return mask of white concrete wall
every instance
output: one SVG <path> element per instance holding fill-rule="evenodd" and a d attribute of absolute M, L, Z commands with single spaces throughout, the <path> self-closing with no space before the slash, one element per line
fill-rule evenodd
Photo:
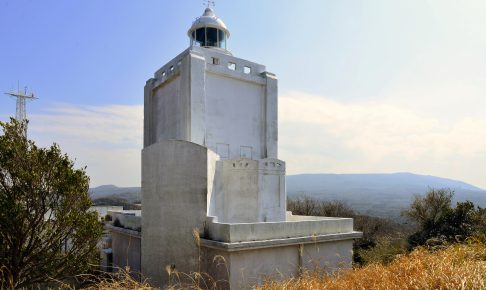
<path fill-rule="evenodd" d="M 224 159 L 246 157 L 254 159 L 277 158 L 277 122 L 277 80 L 274 75 L 266 72 L 264 66 L 231 56 L 212 49 L 193 47 L 175 58 L 159 70 L 146 84 L 145 91 L 144 147 L 163 140 L 186 140 L 205 146 L 217 153 Z M 235 71 L 227 67 L 229 63 L 235 64 Z M 217 59 L 216 65 L 213 60 Z"/>
<path fill-rule="evenodd" d="M 217 192 L 220 192 L 220 188 L 221 170 L 217 169 L 219 162 L 219 156 L 214 152 L 208 149 L 207 158 L 207 176 L 208 180 L 207 203 L 207 216 L 217 216 L 217 204 L 216 199 L 217 201 L 218 196 Z"/>
<path fill-rule="evenodd" d="M 209 238 L 218 241 L 231 243 L 249 241 L 257 241 L 273 239 L 294 238 L 309 236 L 317 236 L 326 234 L 353 233 L 353 219 L 349 218 L 322 218 L 318 220 L 289 221 L 279 222 L 241 223 L 224 223 L 207 221 Z"/>
<path fill-rule="evenodd" d="M 136 210 L 128 211 L 123 210 L 121 211 L 110 211 L 109 210 L 108 215 L 110 215 L 112 219 L 108 224 L 115 225 L 115 221 L 119 221 L 118 222 L 122 228 L 130 229 L 136 231 L 140 231 L 141 227 L 141 212 L 140 210 Z"/>
<path fill-rule="evenodd" d="M 161 68 L 155 73 L 154 78 L 149 79 L 146 84 L 144 90 L 144 148 L 161 140 L 168 140 L 173 139 L 188 140 L 190 135 L 189 129 L 190 93 L 190 73 L 191 55 L 187 49 Z"/>
<path fill-rule="evenodd" d="M 154 123 L 154 129 L 157 137 L 155 141 L 156 142 L 163 140 L 177 139 L 181 140 L 185 137 L 184 135 L 186 123 L 184 122 L 182 117 L 184 108 L 182 108 L 182 102 L 183 96 L 181 96 L 181 76 L 176 76 L 171 80 L 169 81 L 162 87 L 157 88 L 154 92 L 152 103 L 153 109 L 158 113 Z"/>
<path fill-rule="evenodd" d="M 193 229 L 203 230 L 207 211 L 208 176 L 207 171 L 207 148 L 185 141 L 162 141 L 144 149 L 142 155 L 142 273 L 156 286 L 163 286 L 169 281 L 165 266 L 173 266 L 178 271 L 188 273 L 197 270 L 198 253 L 193 234 Z"/>
<path fill-rule="evenodd" d="M 286 214 L 285 168 L 285 162 L 275 159 L 267 159 L 253 160 L 245 158 L 239 158 L 237 159 L 216 161 L 215 172 L 216 177 L 212 191 L 213 198 L 210 199 L 211 205 L 208 215 L 217 217 L 218 222 L 227 223 L 244 223 L 284 221 Z"/>
<path fill-rule="evenodd" d="M 265 113 L 264 106 L 265 96 L 264 86 L 260 84 L 247 82 L 228 76 L 211 73 L 206 73 L 206 146 L 219 154 L 226 159 L 239 158 L 246 153 L 246 157 L 254 159 L 260 159 L 264 157 L 262 151 L 265 147 L 265 119 L 264 121 Z"/>
<path fill-rule="evenodd" d="M 218 277 L 223 276 L 219 269 L 208 264 L 217 254 L 225 258 L 227 263 L 228 285 L 235 289 L 246 288 L 278 273 L 287 277 L 297 275 L 300 270 L 317 266 L 332 270 L 339 266 L 350 265 L 352 254 L 352 239 L 360 236 L 352 230 L 352 219 L 303 219 L 289 215 L 290 222 L 286 222 L 285 162 L 278 160 L 278 104 L 277 79 L 262 66 L 212 49 L 191 47 L 162 67 L 145 85 L 144 148 L 142 155 L 142 256 L 141 265 L 143 273 L 156 286 L 163 287 L 168 283 L 167 266 L 184 273 L 206 270 Z M 204 267 L 200 268 L 199 252 L 193 237 L 194 228 L 209 238 L 204 246 Z"/>
<path fill-rule="evenodd" d="M 321 242 L 255 249 L 247 249 L 239 251 L 227 251 L 203 247 L 203 256 L 204 267 L 212 277 L 219 281 L 218 289 L 251 289 L 252 286 L 260 284 L 267 279 L 277 280 L 286 279 L 293 277 L 297 277 L 304 271 L 311 270 L 321 270 L 331 273 L 339 269 L 346 268 L 350 268 L 352 264 L 352 239 L 339 241 Z M 219 258 L 214 257 L 223 257 L 223 259 Z"/>
<path fill-rule="evenodd" d="M 258 216 L 259 202 L 258 177 L 258 161 L 247 159 L 233 160 L 223 161 L 222 185 L 222 204 L 221 209 L 222 215 L 218 215 L 218 220 L 222 222 L 255 222 Z"/>
<path fill-rule="evenodd" d="M 113 266 L 112 270 L 116 272 L 121 269 L 125 269 L 126 266 L 129 266 L 132 277 L 136 279 L 140 279 L 141 275 L 141 237 L 139 232 L 128 230 L 122 228 L 110 227 L 111 242 L 112 250 Z"/>
<path fill-rule="evenodd" d="M 286 215 L 286 183 L 285 179 L 286 173 L 286 166 L 284 161 L 273 158 L 259 159 L 259 210 L 258 221 L 269 222 L 280 222 L 285 221 Z"/>

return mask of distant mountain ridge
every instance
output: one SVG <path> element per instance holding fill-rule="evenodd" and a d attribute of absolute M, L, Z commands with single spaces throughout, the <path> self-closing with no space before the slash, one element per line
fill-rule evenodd
<path fill-rule="evenodd" d="M 141 187 L 118 187 L 114 185 L 103 185 L 96 187 L 89 190 L 92 201 L 93 200 L 104 198 L 121 198 L 126 200 L 132 203 L 141 201 Z"/>
<path fill-rule="evenodd" d="M 409 206 L 414 194 L 424 194 L 429 188 L 449 188 L 455 191 L 454 202 L 469 200 L 482 207 L 486 207 L 486 191 L 473 185 L 460 181 L 432 176 L 409 173 L 394 173 L 390 174 L 303 174 L 287 176 L 287 192 L 289 198 L 295 198 L 301 195 L 306 195 L 313 198 L 325 200 L 342 200 L 356 210 L 362 213 L 377 216 L 399 217 L 401 210 Z M 93 200 L 101 198 L 113 197 L 126 199 L 130 202 L 137 202 L 141 200 L 141 187 L 117 187 L 113 185 L 104 185 L 90 189 L 90 193 Z"/>
<path fill-rule="evenodd" d="M 392 173 L 390 174 L 309 174 L 289 175 L 287 178 L 287 190 L 293 191 L 305 184 L 305 190 L 321 190 L 338 187 L 339 190 L 356 189 L 360 189 L 368 187 L 380 190 L 392 186 L 394 191 L 398 190 L 407 192 L 416 189 L 422 190 L 429 188 L 449 188 L 457 190 L 484 191 L 485 190 L 470 184 L 460 181 L 427 175 L 421 175 L 410 173 Z"/>
<path fill-rule="evenodd" d="M 326 200 L 342 200 L 358 211 L 370 215 L 399 217 L 402 210 L 408 207 L 414 195 L 421 195 L 431 188 L 439 189 L 448 188 L 455 191 L 454 202 L 469 200 L 482 207 L 486 207 L 486 191 L 480 188 L 461 181 L 431 176 L 408 173 L 394 173 L 390 174 L 308 174 L 292 175 L 287 177 L 287 193 L 290 198 L 294 198 L 300 195 L 306 195 L 314 198 Z"/>

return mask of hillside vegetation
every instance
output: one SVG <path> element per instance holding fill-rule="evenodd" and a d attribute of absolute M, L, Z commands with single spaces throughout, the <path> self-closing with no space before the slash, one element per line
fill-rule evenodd
<path fill-rule="evenodd" d="M 486 207 L 486 191 L 473 185 L 454 180 L 431 176 L 420 175 L 409 173 L 395 173 L 393 174 L 304 174 L 287 176 L 287 191 L 289 199 L 305 195 L 317 200 L 323 200 L 327 201 L 338 200 L 345 202 L 358 213 L 367 215 L 390 218 L 404 221 L 399 213 L 408 207 L 415 194 L 421 194 L 432 188 L 448 188 L 455 192 L 453 203 L 469 200 L 478 206 Z"/>
<path fill-rule="evenodd" d="M 95 199 L 93 201 L 93 205 L 96 206 L 123 206 L 124 211 L 125 210 L 140 210 L 141 208 L 140 206 L 133 203 L 125 199 L 111 196 L 110 197 L 106 197 Z"/>
<path fill-rule="evenodd" d="M 343 269 L 332 274 L 327 274 L 323 271 L 306 272 L 299 276 L 283 280 L 274 277 L 254 289 L 259 290 L 288 289 L 292 290 L 311 289 L 486 289 L 486 209 L 476 206 L 470 201 L 452 204 L 454 192 L 449 189 L 431 189 L 422 196 L 416 196 L 403 215 L 416 225 L 411 227 L 386 219 L 358 214 L 345 203 L 338 201 L 329 202 L 316 200 L 308 197 L 302 197 L 289 201 L 288 208 L 297 214 L 310 215 L 354 217 L 356 229 L 363 231 L 363 238 L 356 240 L 354 245 L 355 261 L 353 269 Z M 140 283 L 131 278 L 128 268 L 117 273 L 98 276 L 93 276 L 94 280 L 84 285 L 91 289 L 153 289 L 147 281 Z M 174 272 L 174 285 L 166 289 L 218 289 L 219 284 L 204 273 L 182 273 Z M 193 283 L 188 286 L 178 279 L 183 276 L 192 279 Z"/>
<path fill-rule="evenodd" d="M 415 194 L 421 194 L 432 188 L 449 188 L 455 192 L 453 203 L 468 200 L 478 206 L 486 207 L 486 191 L 473 185 L 464 182 L 444 178 L 406 173 L 395 173 L 393 174 L 310 174 L 288 175 L 286 179 L 288 197 L 294 199 L 304 195 L 316 200 L 332 201 L 337 200 L 343 201 L 359 214 L 404 221 L 400 214 L 402 210 L 408 207 Z M 141 199 L 141 187 L 117 187 L 113 185 L 105 185 L 90 189 L 91 197 L 94 200 L 101 198 L 124 198 L 128 203 L 138 203 Z"/>
<path fill-rule="evenodd" d="M 468 238 L 486 236 L 486 208 L 476 207 L 471 201 L 453 203 L 454 190 L 446 189 L 431 189 L 422 196 L 415 196 L 408 209 L 402 212 L 403 216 L 408 220 L 409 224 L 398 223 L 390 219 L 381 218 L 358 214 L 345 203 L 338 201 L 328 201 L 316 200 L 305 196 L 294 199 L 289 199 L 287 208 L 295 214 L 302 215 L 345 217 L 354 218 L 354 229 L 363 232 L 363 237 L 354 241 L 354 262 L 363 265 L 374 262 L 380 262 L 387 263 L 393 260 L 395 256 L 402 254 L 418 246 L 441 246 L 464 241 Z"/>
<path fill-rule="evenodd" d="M 269 281 L 257 289 L 261 290 L 286 289 L 292 290 L 305 289 L 327 289 L 331 290 L 352 289 L 400 290 L 413 289 L 486 289 L 486 248 L 484 243 L 476 243 L 472 244 L 456 244 L 442 250 L 430 251 L 424 248 L 417 248 L 413 252 L 398 257 L 388 265 L 374 263 L 360 268 L 342 271 L 333 276 L 328 276 L 317 272 L 307 273 L 300 278 L 281 281 Z"/>
<path fill-rule="evenodd" d="M 282 289 L 291 290 L 318 289 L 340 290 L 367 289 L 383 290 L 432 289 L 486 289 L 486 247 L 485 242 L 476 241 L 465 244 L 457 244 L 438 250 L 433 250 L 421 247 L 416 249 L 410 253 L 399 256 L 390 263 L 386 265 L 379 263 L 373 263 L 366 266 L 343 270 L 330 276 L 320 272 L 308 272 L 297 278 L 293 278 L 281 281 L 267 281 L 262 285 L 254 289 L 259 290 L 278 290 Z M 133 280 L 125 271 L 119 275 L 102 280 L 86 288 L 92 290 L 125 289 L 143 289 L 150 290 L 155 289 L 145 282 L 141 283 Z M 175 286 L 167 288 L 172 290 L 181 289 L 202 289 L 195 282 L 194 285 Z M 202 278 L 203 274 L 193 276 Z M 202 282 L 200 285 L 211 285 Z"/>

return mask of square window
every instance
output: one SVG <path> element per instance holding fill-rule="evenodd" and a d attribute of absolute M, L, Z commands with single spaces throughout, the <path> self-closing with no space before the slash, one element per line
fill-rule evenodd
<path fill-rule="evenodd" d="M 220 63 L 220 62 L 219 58 L 212 57 L 211 60 L 212 58 L 212 64 L 215 65 L 219 65 Z"/>
<path fill-rule="evenodd" d="M 252 147 L 250 146 L 240 146 L 240 157 L 243 158 L 247 158 L 251 159 L 252 157 Z"/>
<path fill-rule="evenodd" d="M 236 69 L 236 64 L 232 62 L 229 62 L 228 64 L 228 68 L 231 70 L 235 71 Z"/>
<path fill-rule="evenodd" d="M 245 66 L 244 69 L 244 73 L 247 74 L 251 74 L 251 67 Z"/>
<path fill-rule="evenodd" d="M 170 71 L 174 71 L 174 66 L 170 66 Z"/>
<path fill-rule="evenodd" d="M 229 144 L 221 143 L 217 143 L 216 146 L 216 153 L 219 155 L 222 160 L 228 159 L 229 157 Z"/>

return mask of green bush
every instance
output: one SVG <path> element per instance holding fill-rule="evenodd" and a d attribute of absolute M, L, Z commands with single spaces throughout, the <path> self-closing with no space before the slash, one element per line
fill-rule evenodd
<path fill-rule="evenodd" d="M 402 213 L 419 226 L 419 230 L 408 237 L 409 246 L 412 248 L 422 245 L 435 245 L 449 243 L 462 242 L 470 237 L 486 233 L 486 210 L 479 207 L 476 208 L 472 202 L 468 201 L 456 203 L 456 207 L 452 207 L 452 200 L 454 193 L 451 189 L 431 189 L 423 196 L 415 196 L 408 210 Z"/>
<path fill-rule="evenodd" d="M 48 148 L 40 148 L 25 137 L 26 122 L 22 123 L 13 120 L 9 123 L 0 122 L 4 134 L 0 136 L 0 289 L 31 288 L 35 285 L 87 271 L 98 260 L 97 244 L 101 236 L 102 230 L 96 213 L 88 211 L 92 204 L 88 193 L 89 179 L 84 169 L 74 169 L 74 162 L 66 155 L 61 153 L 60 148 L 55 144 Z"/>

